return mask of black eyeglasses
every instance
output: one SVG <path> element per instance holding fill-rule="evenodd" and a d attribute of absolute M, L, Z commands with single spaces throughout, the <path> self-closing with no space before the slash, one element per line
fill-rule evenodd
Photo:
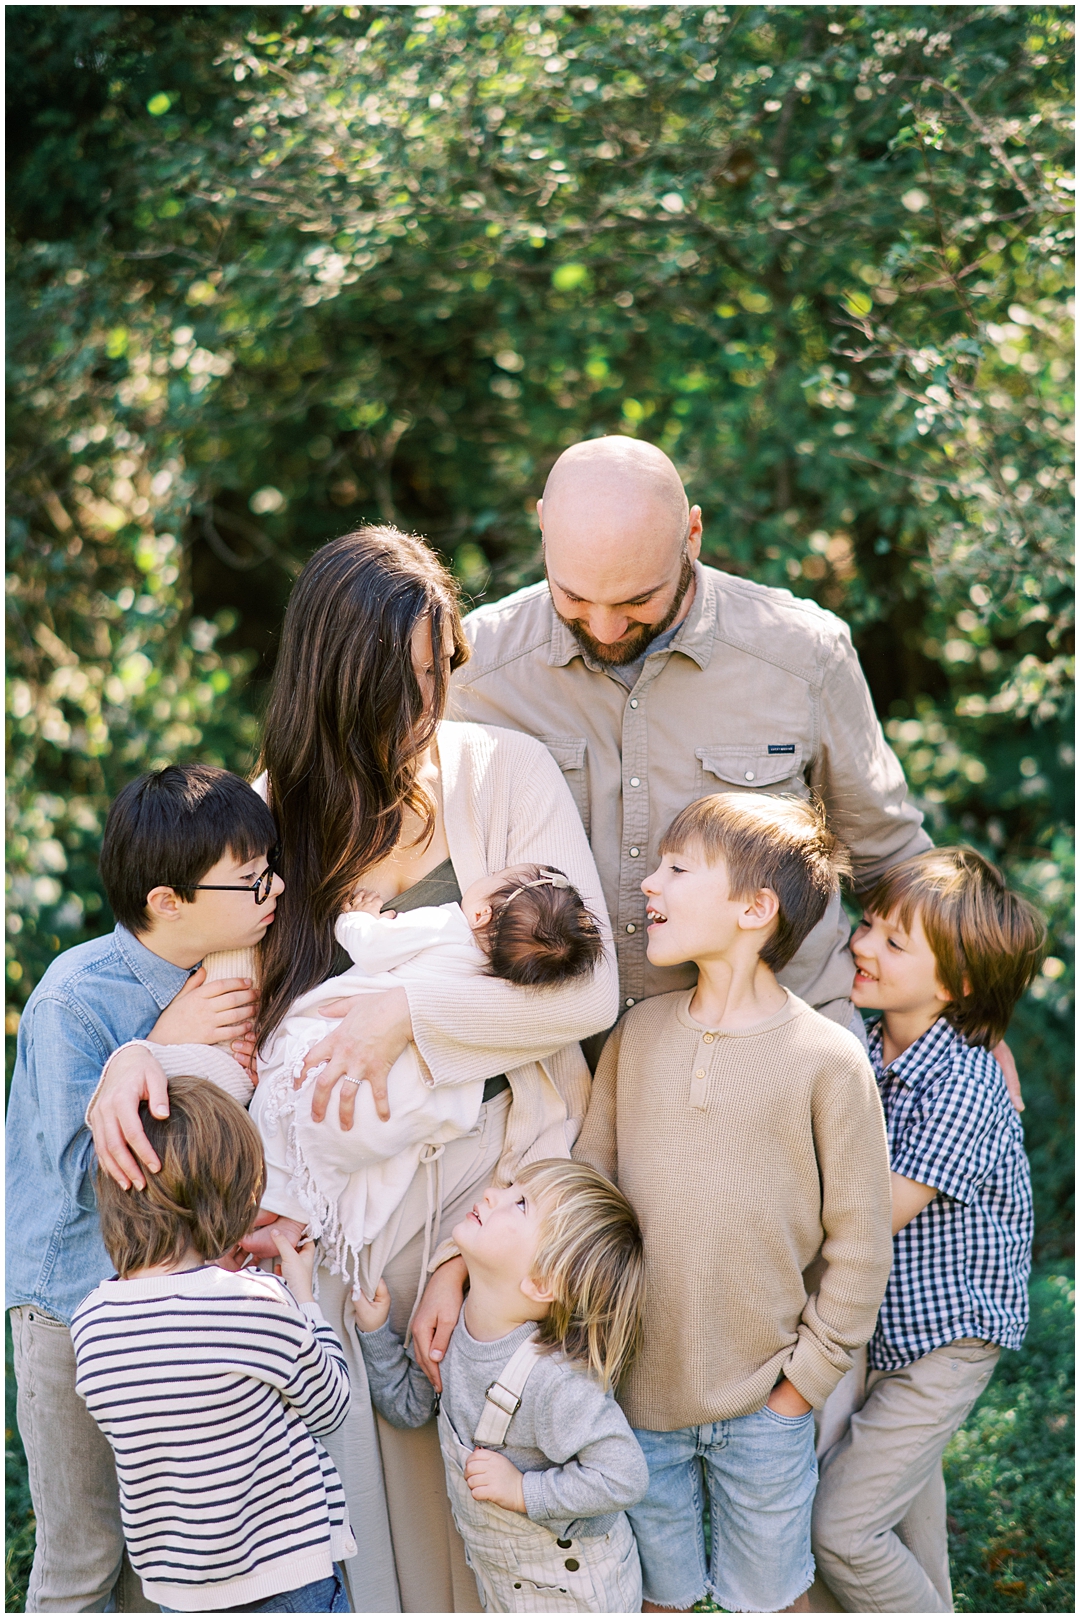
<path fill-rule="evenodd" d="M 262 905 L 270 896 L 276 871 L 277 850 L 273 850 L 268 856 L 269 864 L 252 885 L 185 884 L 167 884 L 181 891 L 195 890 L 208 891 L 226 891 L 249 892 L 254 895 L 256 905 Z"/>

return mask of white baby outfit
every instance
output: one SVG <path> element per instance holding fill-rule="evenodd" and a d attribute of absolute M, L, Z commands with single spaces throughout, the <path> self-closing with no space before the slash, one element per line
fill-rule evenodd
<path fill-rule="evenodd" d="M 319 1008 L 328 1000 L 456 977 L 465 980 L 483 974 L 487 961 L 458 903 L 418 908 L 392 918 L 351 911 L 338 918 L 335 935 L 354 961 L 353 967 L 299 997 L 265 1045 L 258 1059 L 259 1084 L 249 1109 L 263 1139 L 267 1165 L 267 1186 L 262 1207 L 308 1224 L 320 1241 L 325 1263 L 359 1282 L 370 1296 L 381 1275 L 381 1256 L 376 1242 L 404 1198 L 422 1162 L 436 1168 L 443 1144 L 468 1134 L 477 1125 L 485 1081 L 437 1085 L 412 1042 L 391 1068 L 387 1082 L 389 1120 L 379 1119 L 369 1085 L 357 1086 L 354 1124 L 348 1132 L 340 1127 L 337 1098 L 332 1098 L 323 1122 L 311 1121 L 311 1099 L 319 1070 L 313 1070 L 300 1090 L 293 1089 L 306 1054 L 341 1022 L 322 1015 Z"/>

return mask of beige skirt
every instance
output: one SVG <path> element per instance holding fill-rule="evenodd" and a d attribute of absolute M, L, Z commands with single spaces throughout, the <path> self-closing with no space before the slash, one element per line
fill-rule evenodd
<path fill-rule="evenodd" d="M 436 1421 L 416 1430 L 394 1429 L 373 1411 L 354 1325 L 349 1283 L 321 1267 L 318 1273 L 318 1299 L 321 1310 L 342 1341 L 352 1380 L 352 1401 L 344 1425 L 323 1441 L 342 1478 L 359 1553 L 344 1564 L 353 1611 L 364 1613 L 416 1612 L 433 1613 L 480 1612 L 482 1606 L 450 1511 Z M 509 1089 L 484 1105 L 475 1131 L 447 1145 L 438 1162 L 441 1211 L 436 1231 L 428 1231 L 434 1168 L 422 1168 L 380 1242 L 387 1252 L 382 1271 L 392 1298 L 391 1326 L 404 1336 L 417 1293 L 425 1247 L 433 1252 L 491 1182 L 503 1147 L 511 1095 Z"/>

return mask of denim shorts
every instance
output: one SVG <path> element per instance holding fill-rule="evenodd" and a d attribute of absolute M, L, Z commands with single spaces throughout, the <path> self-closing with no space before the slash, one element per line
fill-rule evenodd
<path fill-rule="evenodd" d="M 329 1577 L 309 1583 L 302 1587 L 236 1607 L 218 1609 L 222 1611 L 292 1613 L 296 1614 L 347 1613 L 352 1611 L 345 1589 L 340 1569 L 336 1563 L 334 1573 Z M 160 1612 L 180 1612 L 190 1610 L 160 1607 Z"/>
<path fill-rule="evenodd" d="M 726 1611 L 777 1613 L 789 1606 L 810 1587 L 815 1573 L 810 1541 L 811 1513 L 817 1481 L 813 1412 L 789 1418 L 766 1407 L 746 1416 L 669 1432 L 634 1429 L 649 1466 L 649 1487 L 643 1502 L 627 1511 L 640 1551 L 645 1599 L 658 1606 L 687 1610 L 708 1593 Z M 707 1565 L 704 1519 L 706 1489 L 711 1530 L 711 1565 Z"/>

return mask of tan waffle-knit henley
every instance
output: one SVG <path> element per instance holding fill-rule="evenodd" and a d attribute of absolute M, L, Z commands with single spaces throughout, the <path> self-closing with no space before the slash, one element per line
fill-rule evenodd
<path fill-rule="evenodd" d="M 642 1001 L 627 1013 L 609 1037 L 595 1077 L 590 1107 L 573 1155 L 617 1180 L 638 1214 L 644 1237 L 648 1288 L 643 1349 L 619 1392 L 632 1426 L 663 1432 L 747 1414 L 761 1408 L 782 1372 L 812 1405 L 821 1406 L 872 1331 L 889 1275 L 892 1255 L 889 1164 L 883 1115 L 871 1067 L 857 1038 L 791 995 L 775 1016 L 742 1032 L 717 1032 L 697 1024 L 689 1015 L 690 992 L 683 990 Z M 808 1297 L 803 1276 L 820 1252 L 826 1267 L 817 1291 Z"/>

